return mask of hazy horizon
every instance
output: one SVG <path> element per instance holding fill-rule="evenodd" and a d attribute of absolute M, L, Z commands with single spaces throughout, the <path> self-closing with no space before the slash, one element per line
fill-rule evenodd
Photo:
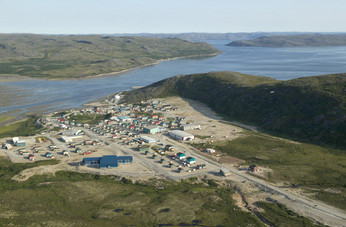
<path fill-rule="evenodd" d="M 3 9 L 0 15 L 0 33 L 64 34 L 111 34 L 128 33 L 132 34 L 147 33 L 242 33 L 265 32 L 312 32 L 316 33 L 327 32 L 346 33 L 345 15 L 346 1 L 342 0 L 332 0 L 328 1 L 318 0 L 285 0 L 281 1 L 269 0 L 258 1 L 252 0 L 241 1 L 229 0 L 218 0 L 213 2 L 205 0 L 170 0 L 166 1 L 152 0 L 141 1 L 137 0 L 126 1 L 114 0 L 62 0 L 58 1 L 40 0 L 0 0 L 0 8 Z"/>

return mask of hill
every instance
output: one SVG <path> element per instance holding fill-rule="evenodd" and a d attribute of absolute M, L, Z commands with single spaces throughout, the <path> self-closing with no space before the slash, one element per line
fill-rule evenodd
<path fill-rule="evenodd" d="M 229 119 L 249 124 L 257 125 L 263 129 L 303 141 L 342 147 L 346 147 L 346 98 L 345 94 L 346 84 L 346 74 L 330 75 L 307 77 L 285 81 L 280 81 L 267 77 L 260 77 L 231 72 L 212 72 L 214 73 L 196 74 L 172 77 L 158 82 L 146 87 L 136 90 L 125 92 L 123 102 L 135 102 L 149 98 L 164 97 L 176 95 L 191 99 L 200 101 L 208 105 L 219 114 Z"/>
<path fill-rule="evenodd" d="M 196 32 L 194 33 L 143 33 L 121 34 L 112 34 L 115 36 L 139 36 L 143 37 L 166 38 L 176 38 L 191 41 L 195 41 L 216 40 L 234 40 L 253 39 L 264 36 L 285 35 L 294 35 L 299 34 L 301 33 L 293 32 L 264 32 L 242 33 L 202 33 Z"/>
<path fill-rule="evenodd" d="M 275 36 L 265 36 L 250 40 L 240 40 L 231 42 L 226 46 L 245 47 L 306 47 L 333 46 L 346 46 L 346 34 L 301 34 L 303 35 Z"/>
<path fill-rule="evenodd" d="M 67 36 L 59 35 L 10 34 L 0 34 L 0 75 L 18 75 L 34 77 L 57 78 L 81 78 L 101 74 L 121 71 L 156 63 L 160 60 L 164 60 L 181 57 L 204 56 L 215 55 L 221 52 L 209 44 L 205 43 L 194 43 L 178 39 L 163 39 L 143 37 L 116 37 L 93 35 L 71 35 Z"/>

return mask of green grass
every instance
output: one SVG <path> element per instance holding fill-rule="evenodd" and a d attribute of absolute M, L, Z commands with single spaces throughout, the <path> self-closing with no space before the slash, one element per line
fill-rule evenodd
<path fill-rule="evenodd" d="M 163 39 L 140 37 L 119 37 L 92 35 L 76 35 L 70 36 L 58 35 L 8 34 L 0 34 L 1 51 L 0 56 L 0 74 L 10 74 L 34 77 L 55 78 L 81 78 L 106 73 L 116 72 L 155 63 L 159 60 L 163 60 L 178 57 L 201 56 L 206 56 L 219 53 L 221 52 L 209 44 L 205 43 L 193 43 L 177 39 Z"/>
<path fill-rule="evenodd" d="M 218 188 L 214 186 L 207 186 L 193 179 L 178 183 L 161 180 L 152 180 L 148 182 L 133 184 L 125 179 L 119 181 L 113 176 L 103 176 L 70 172 L 58 172 L 54 175 L 37 175 L 24 182 L 15 182 L 8 179 L 26 167 L 29 168 L 39 164 L 50 164 L 48 163 L 16 164 L 10 163 L 4 159 L 0 159 L 1 172 L 0 181 L 0 199 L 2 203 L 0 207 L 0 224 L 5 225 L 53 225 L 58 226 L 62 225 L 85 226 L 127 226 L 131 225 L 142 226 L 156 226 L 160 224 L 172 224 L 176 226 L 181 223 L 192 224 L 197 223 L 201 225 L 212 226 L 220 225 L 225 226 L 264 226 L 254 215 L 242 211 L 236 207 L 232 198 L 233 190 L 225 188 Z"/>
<path fill-rule="evenodd" d="M 0 123 L 3 123 L 14 119 L 16 117 L 10 116 L 0 116 Z"/>
<path fill-rule="evenodd" d="M 23 122 L 23 120 L 13 123 L 0 127 L 0 138 L 18 136 L 27 136 L 34 135 L 41 130 L 40 126 L 35 124 L 35 123 L 38 118 L 39 117 L 34 116 L 30 116 L 25 120 Z"/>
<path fill-rule="evenodd" d="M 304 143 L 296 143 L 259 133 L 250 132 L 246 131 L 246 135 L 231 141 L 215 143 L 211 145 L 198 145 L 202 147 L 212 147 L 226 154 L 245 160 L 248 165 L 255 164 L 262 166 L 266 166 L 274 170 L 274 174 L 268 174 L 267 178 L 272 181 L 280 182 L 284 182 L 289 185 L 301 185 L 307 189 L 311 188 L 318 189 L 315 196 L 321 200 L 343 209 L 346 209 L 346 155 L 345 151 Z M 328 192 L 328 189 L 334 189 L 339 193 L 334 193 Z"/>
<path fill-rule="evenodd" d="M 273 134 L 280 134 L 300 141 L 311 142 L 318 144 L 326 144 L 333 147 L 346 148 L 346 117 L 346 99 L 345 92 L 346 74 L 337 74 L 307 77 L 284 81 L 279 81 L 271 78 L 248 75 L 234 72 L 213 72 L 178 76 L 160 81 L 143 88 L 125 92 L 122 102 L 136 102 L 150 98 L 178 96 L 203 102 L 221 116 L 228 120 L 235 121 L 256 126 Z"/>
<path fill-rule="evenodd" d="M 264 210 L 263 212 L 260 212 L 260 216 L 270 224 L 270 226 L 287 227 L 296 227 L 300 226 L 304 227 L 313 226 L 317 226 L 311 220 L 301 216 L 286 208 L 284 205 L 276 203 L 262 202 L 257 202 L 258 206 Z"/>
<path fill-rule="evenodd" d="M 69 118 L 70 121 L 74 120 L 75 122 L 82 123 L 86 123 L 92 125 L 97 123 L 103 120 L 108 119 L 109 119 L 110 115 L 108 114 L 104 115 L 98 114 L 79 114 L 77 115 L 70 115 Z"/>

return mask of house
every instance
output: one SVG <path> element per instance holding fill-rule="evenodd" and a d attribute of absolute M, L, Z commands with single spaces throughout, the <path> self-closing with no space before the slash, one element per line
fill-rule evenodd
<path fill-rule="evenodd" d="M 150 147 L 148 146 L 139 146 L 138 149 L 138 151 L 142 152 L 145 151 L 149 151 Z"/>
<path fill-rule="evenodd" d="M 185 159 L 186 155 L 183 153 L 180 152 L 176 154 L 176 157 L 181 160 L 184 159 Z"/>
<path fill-rule="evenodd" d="M 210 148 L 207 148 L 205 151 L 205 152 L 210 154 L 215 153 L 215 150 Z"/>
<path fill-rule="evenodd" d="M 156 142 L 156 140 L 150 137 L 145 136 L 141 136 L 140 138 L 143 142 L 148 143 L 152 143 Z"/>
<path fill-rule="evenodd" d="M 100 168 L 105 168 L 118 167 L 119 164 L 130 164 L 134 161 L 133 160 L 132 156 L 123 156 L 111 155 L 107 155 L 102 157 L 84 158 L 82 162 L 83 165 L 94 166 Z"/>
<path fill-rule="evenodd" d="M 188 164 L 195 164 L 196 163 L 196 159 L 192 157 L 188 157 L 186 160 Z"/>
<path fill-rule="evenodd" d="M 220 169 L 220 173 L 219 171 L 220 175 L 224 176 L 228 176 L 232 174 L 231 173 L 228 169 L 222 168 L 224 169 Z"/>
<path fill-rule="evenodd" d="M 30 161 L 34 161 L 35 160 L 35 156 L 33 155 L 29 155 L 28 157 Z"/>
<path fill-rule="evenodd" d="M 168 133 L 168 135 L 172 138 L 177 140 L 188 141 L 192 140 L 196 137 L 193 135 L 180 130 L 173 130 Z"/>
<path fill-rule="evenodd" d="M 259 167 L 257 165 L 253 164 L 249 166 L 248 169 L 248 170 L 253 172 L 258 171 L 259 171 Z"/>
<path fill-rule="evenodd" d="M 147 126 L 143 128 L 143 132 L 146 133 L 151 134 L 155 134 L 159 132 L 159 127 L 155 126 Z"/>

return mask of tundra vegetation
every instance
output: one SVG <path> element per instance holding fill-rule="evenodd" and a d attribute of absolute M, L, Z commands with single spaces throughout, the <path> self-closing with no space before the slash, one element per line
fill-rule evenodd
<path fill-rule="evenodd" d="M 266 178 L 274 182 L 281 183 L 287 186 L 301 187 L 312 196 L 342 209 L 346 209 L 346 192 L 345 187 L 346 177 L 346 155 L 344 151 L 346 144 L 346 102 L 345 91 L 346 79 L 345 74 L 328 75 L 308 77 L 284 81 L 278 81 L 272 78 L 247 75 L 233 72 L 214 72 L 209 73 L 178 76 L 166 79 L 140 89 L 125 92 L 123 102 L 136 102 L 145 98 L 179 96 L 200 101 L 208 105 L 227 120 L 236 121 L 257 126 L 261 132 L 244 131 L 244 136 L 231 141 L 217 142 L 210 144 L 200 144 L 195 146 L 204 148 L 209 147 L 216 148 L 224 153 L 244 160 L 249 164 L 256 164 L 274 169 L 274 173 L 268 173 Z"/>
<path fill-rule="evenodd" d="M 0 209 L 0 224 L 5 225 L 50 225 L 59 226 L 63 225 L 86 226 L 104 225 L 109 226 L 137 225 L 144 226 L 184 226 L 188 225 L 217 226 L 264 226 L 262 222 L 254 215 L 238 208 L 232 198 L 233 190 L 226 186 L 220 186 L 212 180 L 203 181 L 196 178 L 187 179 L 180 182 L 173 182 L 164 180 L 152 179 L 144 182 L 134 181 L 114 176 L 105 176 L 63 171 L 58 172 L 54 175 L 36 175 L 23 182 L 18 182 L 11 180 L 14 175 L 25 169 L 41 165 L 50 165 L 57 164 L 56 160 L 43 161 L 27 164 L 11 163 L 3 158 L 0 158 L 0 198 L 2 202 Z M 289 213 L 283 205 L 272 209 L 270 204 L 263 203 L 263 217 L 271 223 L 276 223 L 275 216 L 283 222 L 297 219 L 299 216 L 291 211 Z M 312 221 L 300 217 L 299 221 L 304 221 L 305 226 L 313 226 Z M 266 212 L 270 212 L 271 219 L 267 218 Z"/>
<path fill-rule="evenodd" d="M 0 34 L 0 75 L 19 75 L 39 78 L 60 79 L 83 78 L 107 73 L 118 72 L 134 68 L 157 63 L 158 61 L 181 57 L 194 57 L 215 55 L 221 52 L 208 43 L 194 43 L 178 39 L 163 39 L 143 37 L 120 37 L 93 35 L 45 35 L 23 34 Z"/>

